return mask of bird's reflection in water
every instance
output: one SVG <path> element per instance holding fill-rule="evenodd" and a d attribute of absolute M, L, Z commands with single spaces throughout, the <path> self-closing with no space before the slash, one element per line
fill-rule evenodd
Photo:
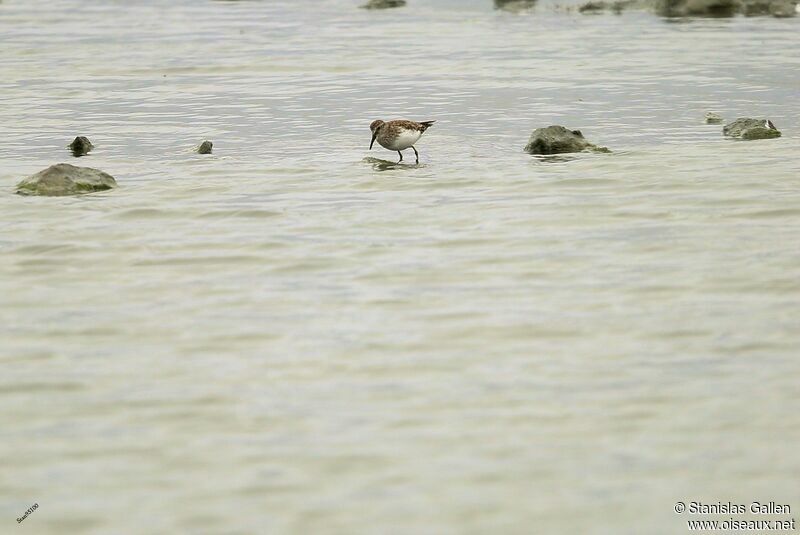
<path fill-rule="evenodd" d="M 374 170 L 378 171 L 399 170 L 406 170 L 419 168 L 425 166 L 422 164 L 409 164 L 370 157 L 365 157 L 362 161 L 365 163 L 371 164 Z"/>

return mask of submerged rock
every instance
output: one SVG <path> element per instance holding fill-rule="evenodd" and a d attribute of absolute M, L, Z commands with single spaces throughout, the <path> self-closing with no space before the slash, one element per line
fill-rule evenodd
<path fill-rule="evenodd" d="M 406 0 L 369 0 L 368 2 L 360 7 L 364 9 L 383 9 L 390 8 L 401 7 L 406 5 Z"/>
<path fill-rule="evenodd" d="M 72 152 L 73 156 L 78 157 L 86 155 L 89 151 L 95 148 L 88 138 L 83 136 L 77 136 L 70 144 L 68 147 Z"/>
<path fill-rule="evenodd" d="M 200 154 L 209 154 L 212 152 L 213 144 L 211 141 L 205 140 L 196 148 L 196 152 Z"/>
<path fill-rule="evenodd" d="M 733 122 L 728 124 L 723 127 L 723 135 L 731 137 L 750 140 L 759 139 L 767 139 L 781 137 L 781 133 L 769 119 L 739 118 Z"/>
<path fill-rule="evenodd" d="M 606 147 L 599 147 L 587 141 L 579 130 L 571 130 L 559 125 L 553 125 L 545 128 L 538 128 L 533 131 L 527 144 L 524 150 L 531 154 L 554 154 L 586 151 L 603 152 L 611 152 Z"/>
<path fill-rule="evenodd" d="M 721 123 L 723 119 L 719 114 L 712 112 L 707 112 L 705 115 L 705 123 L 708 124 L 721 124 Z"/>
<path fill-rule="evenodd" d="M 16 187 L 16 193 L 23 195 L 62 196 L 89 193 L 111 189 L 117 186 L 116 180 L 110 175 L 100 170 L 61 163 L 49 167 L 21 181 Z"/>

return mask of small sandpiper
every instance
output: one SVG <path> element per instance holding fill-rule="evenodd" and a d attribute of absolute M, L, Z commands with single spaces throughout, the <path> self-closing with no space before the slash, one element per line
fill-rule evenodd
<path fill-rule="evenodd" d="M 414 145 L 419 140 L 422 135 L 435 121 L 429 121 L 417 122 L 406 120 L 394 120 L 386 122 L 380 120 L 376 120 L 371 123 L 370 128 L 372 132 L 372 140 L 370 144 L 370 151 L 376 139 L 380 145 L 387 149 L 397 151 L 401 158 L 398 163 L 403 161 L 403 156 L 401 151 L 410 147 L 414 150 L 416 157 L 416 163 L 419 163 L 419 155 Z"/>

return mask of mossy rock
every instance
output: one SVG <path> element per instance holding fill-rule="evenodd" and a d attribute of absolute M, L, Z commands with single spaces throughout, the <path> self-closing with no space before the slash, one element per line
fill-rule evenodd
<path fill-rule="evenodd" d="M 776 129 L 761 126 L 759 127 L 749 128 L 742 132 L 741 139 L 748 140 L 769 139 L 781 137 L 781 132 Z"/>
<path fill-rule="evenodd" d="M 383 9 L 401 7 L 406 5 L 406 0 L 371 0 L 365 4 L 360 7 L 366 9 Z"/>
<path fill-rule="evenodd" d="M 521 11 L 531 9 L 535 4 L 537 0 L 494 0 L 494 4 L 496 9 L 502 9 L 508 11 Z"/>
<path fill-rule="evenodd" d="M 595 145 L 586 140 L 580 130 L 570 130 L 563 126 L 557 125 L 552 125 L 545 128 L 538 128 L 533 131 L 524 150 L 531 154 L 551 154 L 570 153 L 586 151 L 597 152 L 611 152 L 608 148 Z"/>
<path fill-rule="evenodd" d="M 110 175 L 100 170 L 61 163 L 49 167 L 21 181 L 16 187 L 16 193 L 23 195 L 58 196 L 76 195 L 108 190 L 117 186 L 116 180 Z"/>
<path fill-rule="evenodd" d="M 93 144 L 91 142 L 87 137 L 83 136 L 77 136 L 70 144 L 68 147 L 72 152 L 73 156 L 78 157 L 86 155 L 90 151 L 94 148 Z"/>
<path fill-rule="evenodd" d="M 768 139 L 781 137 L 781 132 L 767 119 L 739 118 L 723 127 L 723 135 L 731 137 L 749 140 L 762 139 Z"/>
<path fill-rule="evenodd" d="M 211 141 L 205 140 L 207 141 L 204 141 L 195 149 L 197 153 L 202 154 L 210 154 L 212 151 L 213 147 L 213 143 Z"/>

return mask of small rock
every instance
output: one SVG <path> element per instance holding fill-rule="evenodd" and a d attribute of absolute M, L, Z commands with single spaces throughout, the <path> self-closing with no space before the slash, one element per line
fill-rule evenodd
<path fill-rule="evenodd" d="M 723 135 L 731 137 L 750 140 L 759 139 L 767 139 L 781 137 L 781 133 L 769 119 L 738 118 L 737 120 L 723 127 Z"/>
<path fill-rule="evenodd" d="M 531 154 L 552 154 L 578 152 L 584 151 L 605 152 L 611 152 L 606 147 L 599 147 L 587 141 L 579 130 L 571 130 L 559 125 L 553 125 L 545 128 L 539 128 L 533 131 L 530 137 L 529 141 L 524 150 Z"/>
<path fill-rule="evenodd" d="M 401 7 L 406 5 L 406 0 L 371 0 L 360 7 L 364 9 L 383 9 L 390 8 Z"/>
<path fill-rule="evenodd" d="M 196 149 L 196 152 L 200 154 L 209 154 L 212 152 L 213 144 L 211 141 L 205 140 L 207 141 L 203 141 Z"/>
<path fill-rule="evenodd" d="M 100 170 L 61 163 L 49 167 L 21 181 L 16 187 L 16 194 L 25 195 L 60 196 L 82 194 L 112 189 L 117 186 L 115 179 L 110 175 Z"/>
<path fill-rule="evenodd" d="M 496 9 L 501 9 L 509 11 L 521 11 L 531 9 L 535 4 L 537 0 L 494 0 L 494 4 Z"/>
<path fill-rule="evenodd" d="M 607 2 L 603 1 L 591 1 L 579 6 L 578 11 L 582 13 L 593 12 L 598 12 L 607 10 L 609 6 Z"/>
<path fill-rule="evenodd" d="M 78 157 L 86 155 L 89 151 L 95 148 L 88 138 L 83 136 L 77 136 L 70 144 L 68 147 L 72 152 L 73 156 Z"/>
<path fill-rule="evenodd" d="M 723 119 L 719 114 L 712 112 L 707 112 L 705 115 L 705 123 L 708 124 L 720 124 L 724 120 Z"/>
<path fill-rule="evenodd" d="M 611 2 L 603 1 L 604 0 L 597 1 L 593 0 L 583 4 L 578 7 L 578 11 L 582 13 L 597 13 L 605 11 L 610 11 L 616 14 L 621 14 L 626 9 L 630 7 L 634 7 L 638 4 L 636 0 L 619 0 Z"/>

